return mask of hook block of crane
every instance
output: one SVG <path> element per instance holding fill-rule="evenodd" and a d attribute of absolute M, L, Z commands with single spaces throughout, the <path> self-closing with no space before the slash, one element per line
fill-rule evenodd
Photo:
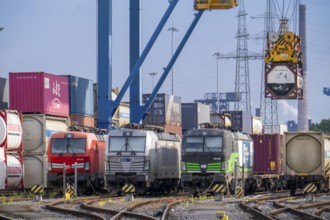
<path fill-rule="evenodd" d="M 287 62 L 299 64 L 301 67 L 302 63 L 302 57 L 300 43 L 300 37 L 296 35 L 289 31 L 287 32 L 286 32 L 282 35 L 280 35 L 276 32 L 269 32 L 267 36 L 267 47 L 265 59 L 265 62 L 268 63 Z"/>
<path fill-rule="evenodd" d="M 237 6 L 238 5 L 237 0 L 195 0 L 194 3 L 194 8 L 197 10 L 204 10 L 221 9 L 229 9 Z"/>

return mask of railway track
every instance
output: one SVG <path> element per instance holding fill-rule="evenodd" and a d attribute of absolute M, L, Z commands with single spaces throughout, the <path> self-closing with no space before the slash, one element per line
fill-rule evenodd
<path fill-rule="evenodd" d="M 245 211 L 250 213 L 257 218 L 269 220 L 298 218 L 303 219 L 324 219 L 330 219 L 327 217 L 321 217 L 321 214 L 330 211 L 330 197 L 325 201 L 310 203 L 305 204 L 301 198 L 301 196 L 297 196 L 293 197 L 284 196 L 283 198 L 277 197 L 273 197 L 249 200 L 240 203 L 240 207 Z M 300 203 L 304 203 L 299 205 L 293 205 L 292 202 Z M 323 195 L 318 195 L 318 197 L 326 195 L 330 194 L 321 194 Z M 312 208 L 316 208 L 316 210 L 309 210 Z M 262 203 L 259 201 L 265 201 Z"/>
<path fill-rule="evenodd" d="M 139 199 L 129 202 L 124 202 L 122 198 L 118 198 L 114 199 L 109 197 L 110 198 L 102 198 L 88 199 L 88 201 L 85 199 L 77 199 L 69 201 L 67 200 L 61 200 L 53 202 L 47 205 L 45 208 L 54 212 L 63 213 L 71 215 L 88 219 L 105 219 L 118 220 L 124 218 L 128 218 L 148 220 L 167 219 L 172 206 L 176 205 L 182 201 L 182 197 L 160 198 L 152 198 L 148 199 L 144 198 Z"/>

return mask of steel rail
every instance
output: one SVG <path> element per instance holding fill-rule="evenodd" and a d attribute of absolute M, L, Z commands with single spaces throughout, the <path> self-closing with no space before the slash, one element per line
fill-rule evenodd
<path fill-rule="evenodd" d="M 248 202 L 241 202 L 239 205 L 243 210 L 249 213 L 250 213 L 258 219 L 272 220 L 276 220 L 276 219 L 270 216 L 263 213 L 255 208 L 251 207 L 246 203 Z"/>
<path fill-rule="evenodd" d="M 319 216 L 324 212 L 330 212 L 330 206 L 326 206 L 328 207 L 323 207 L 319 209 L 314 211 L 314 214 L 318 216 Z"/>
<path fill-rule="evenodd" d="M 98 215 L 90 213 L 80 211 L 69 209 L 57 207 L 57 205 L 59 205 L 67 202 L 67 200 L 59 200 L 61 201 L 56 201 L 49 204 L 45 206 L 45 208 L 51 211 L 56 212 L 68 214 L 73 215 L 80 217 L 86 217 L 97 220 L 104 220 L 106 219 Z M 77 202 L 84 199 L 76 199 L 78 200 L 74 200 L 72 201 Z"/>
<path fill-rule="evenodd" d="M 324 219 L 316 215 L 315 215 L 298 210 L 296 207 L 288 207 L 284 205 L 282 205 L 274 201 L 273 206 L 279 208 L 279 210 L 275 210 L 269 213 L 273 213 L 280 214 L 278 213 L 288 212 L 292 213 L 292 214 L 306 218 L 314 219 L 319 220 L 324 220 Z"/>

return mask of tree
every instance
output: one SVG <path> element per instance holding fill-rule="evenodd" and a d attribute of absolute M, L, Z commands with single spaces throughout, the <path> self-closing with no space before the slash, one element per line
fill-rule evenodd
<path fill-rule="evenodd" d="M 320 123 L 319 124 L 317 123 L 312 123 L 311 128 L 310 130 L 315 131 L 323 131 L 325 133 L 330 134 L 330 118 L 328 119 L 322 119 Z"/>

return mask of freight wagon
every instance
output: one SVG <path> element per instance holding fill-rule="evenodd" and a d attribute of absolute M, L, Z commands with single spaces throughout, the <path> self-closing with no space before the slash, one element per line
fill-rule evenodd
<path fill-rule="evenodd" d="M 326 191 L 329 189 L 330 167 L 330 136 L 320 132 L 288 132 L 284 134 L 284 171 L 283 180 L 285 188 L 291 190 L 291 194 L 294 195 L 297 189 L 303 189 L 307 184 L 312 183 L 316 185 L 319 191 Z"/>
<path fill-rule="evenodd" d="M 83 132 L 70 131 L 66 132 L 59 132 L 52 135 L 48 143 L 48 186 L 52 188 L 56 191 L 62 191 L 63 181 L 70 185 L 74 185 L 74 181 L 75 163 L 77 167 L 78 186 L 77 190 L 79 193 L 90 194 L 95 193 L 95 191 L 103 188 L 104 184 L 104 163 L 105 141 L 103 135 L 97 135 L 93 133 Z M 63 172 L 66 172 L 66 179 L 63 178 Z"/>

